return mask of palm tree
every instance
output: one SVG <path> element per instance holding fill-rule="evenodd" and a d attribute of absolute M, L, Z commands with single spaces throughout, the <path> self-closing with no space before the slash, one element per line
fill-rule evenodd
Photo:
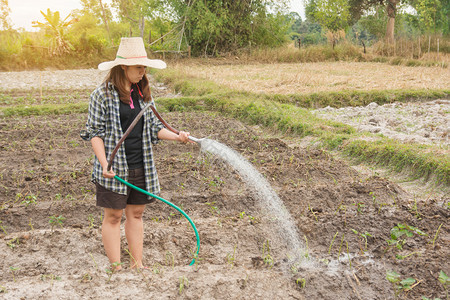
<path fill-rule="evenodd" d="M 58 56 L 63 54 L 74 48 L 71 44 L 66 37 L 66 32 L 69 26 L 74 23 L 79 21 L 75 18 L 68 20 L 71 15 L 70 13 L 64 20 L 61 20 L 59 12 L 57 11 L 53 13 L 50 9 L 47 9 L 47 14 L 40 11 L 44 17 L 47 23 L 42 23 L 38 21 L 32 21 L 33 27 L 39 27 L 45 31 L 45 36 L 50 39 L 49 52 L 50 56 Z"/>

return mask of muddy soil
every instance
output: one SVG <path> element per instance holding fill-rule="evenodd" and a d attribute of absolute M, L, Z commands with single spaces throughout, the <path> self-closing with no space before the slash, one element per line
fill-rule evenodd
<path fill-rule="evenodd" d="M 129 269 L 130 260 L 126 240 L 122 235 L 123 271 L 108 275 L 108 262 L 102 246 L 100 230 L 103 211 L 95 206 L 94 186 L 90 181 L 93 157 L 90 144 L 81 140 L 77 134 L 84 125 L 86 114 L 0 118 L 0 262 L 0 297 L 7 299 L 251 299 L 395 299 L 446 298 L 446 291 L 438 279 L 440 270 L 450 275 L 449 196 L 429 193 L 423 198 L 418 198 L 395 183 L 372 174 L 359 173 L 347 163 L 319 149 L 304 147 L 235 120 L 226 118 L 217 113 L 192 113 L 166 112 L 162 115 L 173 126 L 181 130 L 189 130 L 195 137 L 208 137 L 227 145 L 246 157 L 268 180 L 293 218 L 306 251 L 303 261 L 293 265 L 284 249 L 272 215 L 264 210 L 254 190 L 227 164 L 202 152 L 198 146 L 161 142 L 154 149 L 162 191 L 161 196 L 182 208 L 196 224 L 201 242 L 199 258 L 194 266 L 188 266 L 195 252 L 196 238 L 188 221 L 170 207 L 158 201 L 148 206 L 145 213 L 144 260 L 149 269 L 139 272 Z M 416 281 L 409 286 L 391 284 L 385 277 L 389 271 L 396 271 L 401 279 L 412 278 Z M 390 234 L 392 229 L 406 224 L 413 236 L 402 235 L 393 241 Z"/>
<path fill-rule="evenodd" d="M 443 206 L 448 199 L 431 197 L 419 203 L 397 185 L 379 177 L 364 177 L 345 163 L 334 159 L 325 152 L 288 146 L 278 138 L 262 138 L 253 128 L 215 114 L 187 113 L 165 113 L 166 120 L 182 129 L 188 129 L 199 137 L 206 136 L 226 144 L 245 156 L 268 179 L 293 217 L 313 263 L 289 268 L 282 262 L 287 258 L 277 244 L 269 244 L 277 238 L 272 235 L 270 216 L 263 214 L 255 194 L 230 167 L 218 160 L 201 153 L 198 146 L 161 142 L 155 149 L 163 197 L 183 208 L 194 221 L 200 234 L 201 248 L 198 265 L 188 266 L 195 248 L 195 236 L 187 221 L 165 204 L 158 202 L 149 206 L 145 215 L 145 262 L 151 269 L 140 273 L 127 269 L 130 259 L 124 249 L 123 254 L 124 270 L 109 277 L 105 270 L 108 266 L 100 235 L 101 210 L 94 206 L 93 186 L 89 181 L 92 157 L 89 144 L 79 140 L 77 134 L 86 116 L 33 117 L 1 120 L 1 204 L 0 217 L 2 229 L 0 285 L 5 299 L 75 299 L 125 298 L 248 299 L 262 298 L 293 299 L 392 299 L 396 291 L 386 279 L 386 271 L 395 270 L 404 278 L 411 277 L 419 282 L 409 291 L 399 291 L 400 297 L 414 299 L 424 296 L 445 298 L 445 291 L 436 278 L 441 270 L 449 273 L 449 209 Z M 413 226 L 428 234 L 406 238 L 402 250 L 388 244 L 391 229 L 398 224 Z M 49 223 L 52 216 L 66 218 L 52 227 Z"/>

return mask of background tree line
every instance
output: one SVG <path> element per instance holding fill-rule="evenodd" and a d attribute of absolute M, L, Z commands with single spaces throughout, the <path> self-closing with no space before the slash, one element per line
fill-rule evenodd
<path fill-rule="evenodd" d="M 151 51 L 171 51 L 184 54 L 189 48 L 193 56 L 216 56 L 255 49 L 281 47 L 290 39 L 300 41 L 301 45 L 322 44 L 328 41 L 334 47 L 344 37 L 357 43 L 361 42 L 369 45 L 380 40 L 392 42 L 395 36 L 405 36 L 412 38 L 422 34 L 443 36 L 442 51 L 448 48 L 449 22 L 450 0 L 367 0 L 307 0 L 305 21 L 296 13 L 289 12 L 289 0 L 113 0 L 110 5 L 98 0 L 80 0 L 82 8 L 74 11 L 68 16 L 62 16 L 51 8 L 41 12 L 43 16 L 38 20 L 33 20 L 33 26 L 40 29 L 35 33 L 12 29 L 12 22 L 9 17 L 10 11 L 7 0 L 0 0 L 0 63 L 5 66 L 16 61 L 26 68 L 48 63 L 79 66 L 101 60 L 114 52 L 122 36 L 142 36 Z"/>

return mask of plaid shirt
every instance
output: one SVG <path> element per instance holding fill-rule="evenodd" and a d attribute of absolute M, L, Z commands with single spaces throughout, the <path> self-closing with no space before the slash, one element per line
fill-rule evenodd
<path fill-rule="evenodd" d="M 86 127 L 80 134 L 83 139 L 88 141 L 97 136 L 103 139 L 105 147 L 106 157 L 108 161 L 115 147 L 123 135 L 120 118 L 120 102 L 119 95 L 112 84 L 108 82 L 108 88 L 104 83 L 93 91 L 90 97 L 89 112 Z M 142 135 L 143 159 L 145 174 L 146 188 L 148 192 L 155 194 L 160 194 L 160 188 L 157 174 L 153 158 L 152 148 L 151 143 L 156 144 L 159 140 L 157 134 L 164 126 L 157 118 L 151 109 L 147 109 L 143 114 L 144 126 Z M 94 165 L 92 175 L 92 181 L 98 183 L 105 188 L 114 192 L 121 194 L 127 194 L 127 186 L 112 178 L 107 178 L 103 177 L 103 169 L 97 157 L 95 157 Z M 120 147 L 114 159 L 112 166 L 112 170 L 120 177 L 126 181 L 128 180 L 128 168 L 124 143 Z M 141 98 L 139 101 L 142 110 L 146 104 Z M 152 99 L 152 105 L 155 105 Z"/>

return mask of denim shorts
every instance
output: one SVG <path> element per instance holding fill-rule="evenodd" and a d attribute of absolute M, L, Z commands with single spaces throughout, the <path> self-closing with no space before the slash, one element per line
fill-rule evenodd
<path fill-rule="evenodd" d="M 155 201 L 155 198 L 148 199 L 148 196 L 127 186 L 127 194 L 125 195 L 119 194 L 106 189 L 102 186 L 96 182 L 96 205 L 104 208 L 119 209 L 125 209 L 127 205 L 143 205 L 151 203 Z M 146 190 L 144 167 L 139 169 L 129 170 L 128 182 L 142 189 Z"/>

